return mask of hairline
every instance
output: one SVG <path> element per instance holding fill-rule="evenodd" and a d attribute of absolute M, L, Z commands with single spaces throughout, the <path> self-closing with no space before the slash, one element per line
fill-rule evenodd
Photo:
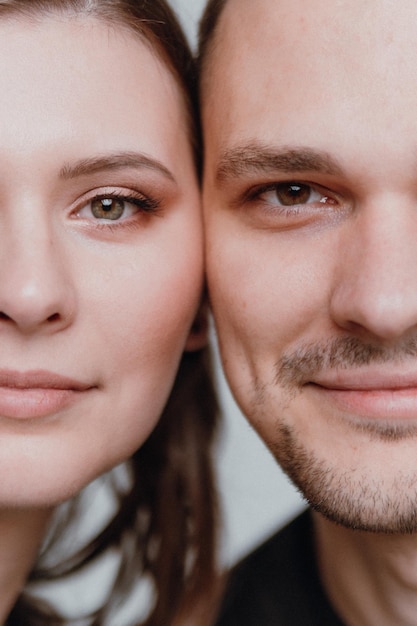
<path fill-rule="evenodd" d="M 122 28 L 138 37 L 140 41 L 149 47 L 151 51 L 157 51 L 159 59 L 170 71 L 173 75 L 177 83 L 181 83 L 174 66 L 168 54 L 151 29 L 146 26 L 146 22 L 138 19 L 130 21 L 120 12 L 104 10 L 96 5 L 82 5 L 78 8 L 72 7 L 65 3 L 60 6 L 48 6 L 41 1 L 18 6 L 13 4 L 7 5 L 0 4 L 0 20 L 5 19 L 12 19 L 23 20 L 31 19 L 35 21 L 46 18 L 63 17 L 61 18 L 72 17 L 76 18 L 82 16 L 103 23 L 110 27 L 115 27 Z"/>
<path fill-rule="evenodd" d="M 210 58 L 212 57 L 216 42 L 216 36 L 219 24 L 228 0 L 209 0 L 204 11 L 201 19 L 199 28 L 198 65 L 200 93 L 206 82 L 206 78 L 210 71 L 208 67 Z"/>
<path fill-rule="evenodd" d="M 198 117 L 195 111 L 194 97 L 189 90 L 190 85 L 178 69 L 165 46 L 159 39 L 151 26 L 147 26 L 146 20 L 133 16 L 128 17 L 123 11 L 113 10 L 107 5 L 102 7 L 96 3 L 82 0 L 78 6 L 72 6 L 65 1 L 61 4 L 40 0 L 19 5 L 13 4 L 0 4 L 0 19 L 33 20 L 57 17 L 75 17 L 83 16 L 105 24 L 110 28 L 118 28 L 137 37 L 148 48 L 151 53 L 155 53 L 159 62 L 168 70 L 176 85 L 184 105 L 184 119 L 188 130 L 189 140 L 195 158 L 198 174 L 201 169 L 199 149 L 200 138 L 199 134 Z"/>

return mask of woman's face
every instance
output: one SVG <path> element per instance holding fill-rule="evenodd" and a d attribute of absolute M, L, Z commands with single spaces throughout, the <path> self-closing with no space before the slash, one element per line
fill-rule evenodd
<path fill-rule="evenodd" d="M 185 108 L 177 84 L 156 53 L 131 32 L 85 17 L 78 19 L 4 20 L 0 22 L 0 427 L 0 506 L 47 506 L 71 496 L 93 478 L 132 454 L 152 431 L 168 397 L 200 298 L 202 278 L 202 239 L 198 191 L 187 133 Z"/>

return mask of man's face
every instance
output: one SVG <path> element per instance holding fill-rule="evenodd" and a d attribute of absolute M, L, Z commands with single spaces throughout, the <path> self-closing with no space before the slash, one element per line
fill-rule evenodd
<path fill-rule="evenodd" d="M 203 85 L 203 118 L 206 146 L 204 198 L 207 230 L 207 257 L 210 294 L 226 374 L 236 398 L 256 430 L 312 504 L 324 514 L 347 525 L 383 531 L 402 531 L 416 528 L 417 476 L 417 67 L 417 5 L 411 0 L 395 6 L 388 0 L 311 1 L 229 0 L 221 19 Z"/>

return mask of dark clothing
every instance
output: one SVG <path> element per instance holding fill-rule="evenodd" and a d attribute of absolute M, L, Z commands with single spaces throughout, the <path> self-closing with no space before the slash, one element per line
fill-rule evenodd
<path fill-rule="evenodd" d="M 218 620 L 214 626 L 344 626 L 333 610 L 321 586 L 316 566 L 312 536 L 312 524 L 309 511 L 306 511 L 249 555 L 232 570 Z"/>

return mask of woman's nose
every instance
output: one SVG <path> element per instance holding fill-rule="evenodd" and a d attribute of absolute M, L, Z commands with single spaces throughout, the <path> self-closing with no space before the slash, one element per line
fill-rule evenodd
<path fill-rule="evenodd" d="M 38 226 L 31 229 L 25 228 L 14 231 L 9 237 L 7 231 L 0 235 L 0 328 L 6 324 L 17 329 L 22 333 L 47 332 L 56 332 L 68 326 L 72 321 L 75 310 L 75 292 L 68 265 L 68 256 L 48 228 Z"/>

